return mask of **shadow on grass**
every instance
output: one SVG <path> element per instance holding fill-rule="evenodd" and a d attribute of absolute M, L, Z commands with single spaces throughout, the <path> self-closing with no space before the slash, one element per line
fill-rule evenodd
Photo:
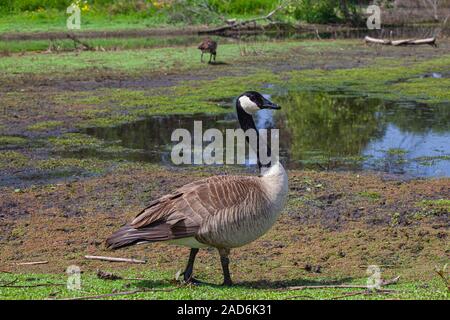
<path fill-rule="evenodd" d="M 230 64 L 225 62 L 219 61 L 212 61 L 207 63 L 209 64 L 207 65 L 228 65 Z"/>
<path fill-rule="evenodd" d="M 274 281 L 268 280 L 261 280 L 251 281 L 235 282 L 232 287 L 236 288 L 253 289 L 266 289 L 270 290 L 281 289 L 294 286 L 314 286 L 335 285 L 350 284 L 355 278 L 347 277 L 343 278 L 332 280 L 327 280 L 297 279 L 278 280 Z M 177 286 L 181 283 L 174 280 L 144 280 L 133 284 L 139 288 L 157 288 L 164 289 Z M 201 283 L 193 286 L 206 286 L 218 288 L 223 288 L 221 284 L 207 282 L 200 279 Z"/>

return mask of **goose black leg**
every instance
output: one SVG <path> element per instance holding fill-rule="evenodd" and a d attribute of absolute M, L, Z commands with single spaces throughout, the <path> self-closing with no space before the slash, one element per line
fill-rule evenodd
<path fill-rule="evenodd" d="M 192 277 L 194 264 L 196 256 L 199 250 L 198 248 L 191 248 L 190 254 L 189 258 L 188 263 L 185 270 L 183 274 L 184 280 L 184 282 L 189 283 L 197 284 L 201 282 L 197 280 Z"/>
<path fill-rule="evenodd" d="M 209 64 L 211 64 L 212 58 L 212 53 L 210 53 Z"/>
<path fill-rule="evenodd" d="M 230 276 L 229 265 L 229 257 L 230 249 L 224 248 L 220 248 L 222 249 L 219 249 L 220 258 L 223 271 L 224 279 L 223 286 L 230 286 L 232 285 L 231 274 Z"/>
<path fill-rule="evenodd" d="M 201 63 L 203 63 L 203 55 L 204 53 L 202 51 L 201 58 Z"/>

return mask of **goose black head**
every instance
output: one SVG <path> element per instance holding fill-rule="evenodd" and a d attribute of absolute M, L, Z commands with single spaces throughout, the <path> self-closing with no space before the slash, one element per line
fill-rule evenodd
<path fill-rule="evenodd" d="M 259 93 L 255 91 L 247 91 L 238 97 L 236 105 L 238 109 L 240 108 L 248 114 L 251 115 L 262 109 L 281 109 L 279 106 L 267 99 Z"/>

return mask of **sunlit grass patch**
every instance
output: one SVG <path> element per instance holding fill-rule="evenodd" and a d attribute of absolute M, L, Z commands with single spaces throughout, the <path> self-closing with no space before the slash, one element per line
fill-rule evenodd
<path fill-rule="evenodd" d="M 138 274 L 125 271 L 118 275 L 126 279 L 108 280 L 101 279 L 92 273 L 81 273 L 81 290 L 67 290 L 68 277 L 62 274 L 1 274 L 0 283 L 11 283 L 9 287 L 0 287 L 0 295 L 5 299 L 59 299 L 81 297 L 92 297 L 96 299 L 170 299 L 178 300 L 191 299 L 297 299 L 319 300 L 328 299 L 443 299 L 449 298 L 447 289 L 439 279 L 435 279 L 426 283 L 420 282 L 405 282 L 390 286 L 389 289 L 394 290 L 391 294 L 371 293 L 366 289 L 339 288 L 292 290 L 280 290 L 272 285 L 263 282 L 253 285 L 245 283 L 237 283 L 232 287 L 224 287 L 214 284 L 208 284 L 197 286 L 191 286 L 176 284 L 171 273 L 150 271 Z M 292 285 L 317 285 L 338 284 L 342 282 L 337 279 L 305 279 Z M 367 279 L 346 280 L 346 283 L 364 285 Z M 112 293 L 118 294 L 115 296 L 104 296 Z"/>

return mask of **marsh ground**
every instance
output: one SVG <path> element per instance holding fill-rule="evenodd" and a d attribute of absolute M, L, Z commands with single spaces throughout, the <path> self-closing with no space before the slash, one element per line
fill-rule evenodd
<path fill-rule="evenodd" d="M 114 126 L 154 115 L 231 112 L 231 98 L 248 89 L 271 91 L 271 85 L 307 90 L 331 91 L 396 100 L 410 100 L 442 105 L 449 102 L 449 77 L 435 78 L 422 76 L 433 72 L 450 73 L 450 42 L 443 38 L 437 47 L 398 48 L 365 46 L 360 40 L 230 42 L 221 46 L 218 65 L 201 64 L 195 46 L 187 44 L 150 48 L 120 49 L 90 52 L 81 51 L 57 53 L 29 52 L 0 58 L 1 103 L 0 124 L 0 270 L 13 273 L 0 273 L 2 284 L 16 279 L 19 285 L 65 281 L 65 271 L 68 265 L 80 265 L 85 281 L 84 292 L 71 293 L 58 287 L 0 288 L 0 295 L 6 298 L 40 298 L 88 295 L 138 287 L 174 287 L 172 280 L 176 272 L 183 268 L 188 250 L 163 244 L 136 247 L 112 253 L 104 250 L 103 241 L 114 230 L 132 217 L 153 199 L 199 177 L 227 173 L 248 173 L 248 169 L 239 167 L 179 168 L 128 160 L 122 156 L 136 151 L 85 134 L 85 128 Z M 233 251 L 231 268 L 237 288 L 219 289 L 213 285 L 181 288 L 169 293 L 141 293 L 128 298 L 288 298 L 331 298 L 352 290 L 309 290 L 305 292 L 281 292 L 274 289 L 292 285 L 365 282 L 367 266 L 374 264 L 382 267 L 382 277 L 386 279 L 401 275 L 399 284 L 391 287 L 400 291 L 389 295 L 371 295 L 366 298 L 448 298 L 448 290 L 433 270 L 449 261 L 448 226 L 450 182 L 448 178 L 422 179 L 372 172 L 336 172 L 320 170 L 290 170 L 289 202 L 280 219 L 268 234 L 250 245 Z M 214 250 L 200 253 L 196 269 L 197 277 L 211 283 L 220 283 L 219 264 Z M 86 254 L 145 258 L 149 263 L 139 266 L 85 261 Z M 140 282 L 121 280 L 111 282 L 95 278 L 96 269 L 149 280 Z M 49 264 L 32 266 L 17 266 L 16 262 L 46 260 Z M 94 150 L 97 156 L 81 157 L 76 154 Z"/>

